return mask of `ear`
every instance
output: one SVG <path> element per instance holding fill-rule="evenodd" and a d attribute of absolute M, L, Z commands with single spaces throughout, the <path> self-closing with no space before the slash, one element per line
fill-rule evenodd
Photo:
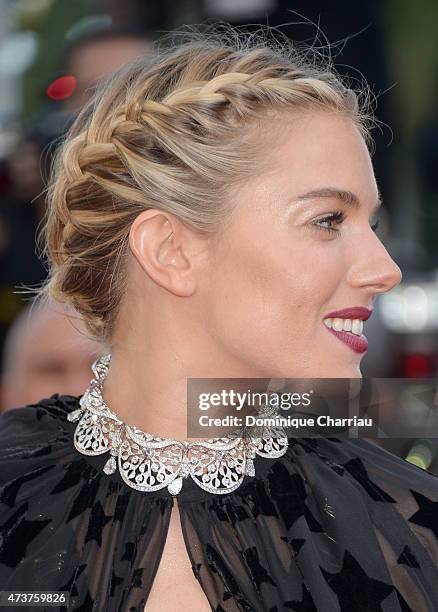
<path fill-rule="evenodd" d="M 186 297 L 193 294 L 196 287 L 194 265 L 194 246 L 197 239 L 191 231 L 173 214 L 154 209 L 149 209 L 139 214 L 131 225 L 129 236 L 129 245 L 132 253 L 142 268 L 155 283 L 176 295 Z"/>

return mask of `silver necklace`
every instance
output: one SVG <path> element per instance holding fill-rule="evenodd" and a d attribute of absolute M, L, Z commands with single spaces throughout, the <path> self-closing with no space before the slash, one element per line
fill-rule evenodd
<path fill-rule="evenodd" d="M 124 422 L 108 407 L 102 396 L 102 389 L 111 358 L 111 353 L 97 358 L 91 367 L 95 377 L 79 401 L 81 407 L 67 414 L 68 421 L 79 421 L 74 431 L 74 446 L 81 453 L 87 455 L 98 455 L 109 452 L 110 456 L 102 470 L 107 474 L 113 474 L 118 467 L 121 477 L 126 484 L 139 491 L 150 492 L 165 488 L 173 495 L 177 495 L 182 488 L 183 480 L 190 476 L 199 487 L 213 494 L 228 493 L 238 488 L 246 475 L 255 476 L 254 458 L 256 454 L 266 458 L 278 458 L 286 452 L 289 440 L 280 427 L 257 427 L 257 436 L 243 436 L 243 428 L 223 437 L 191 442 L 159 437 L 141 430 Z M 273 414 L 272 408 L 264 409 L 262 416 Z"/>

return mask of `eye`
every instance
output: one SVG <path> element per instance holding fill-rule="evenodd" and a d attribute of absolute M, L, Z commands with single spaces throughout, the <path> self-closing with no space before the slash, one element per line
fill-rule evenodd
<path fill-rule="evenodd" d="M 337 211 L 331 214 L 312 222 L 311 225 L 317 229 L 321 229 L 335 235 L 339 234 L 339 229 L 332 227 L 332 224 L 340 225 L 345 219 L 345 214 L 341 211 Z M 373 232 L 376 232 L 379 226 L 379 218 L 370 226 Z M 329 225 L 322 225 L 327 224 Z"/>
<path fill-rule="evenodd" d="M 344 213 L 341 211 L 337 211 L 331 214 L 312 222 L 312 226 L 319 230 L 321 229 L 328 232 L 332 234 L 338 234 L 339 230 L 332 227 L 331 225 L 327 226 L 322 224 L 340 224 L 344 221 L 345 217 Z"/>

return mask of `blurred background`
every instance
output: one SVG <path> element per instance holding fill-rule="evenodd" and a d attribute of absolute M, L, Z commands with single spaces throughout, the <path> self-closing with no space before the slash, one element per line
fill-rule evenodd
<path fill-rule="evenodd" d="M 319 31 L 319 42 L 334 44 L 336 70 L 356 80 L 366 79 L 378 99 L 377 116 L 386 125 L 372 133 L 377 147 L 373 164 L 384 202 L 378 234 L 403 272 L 403 282 L 388 295 L 380 296 L 366 328 L 370 347 L 362 362 L 363 377 L 435 378 L 438 374 L 438 104 L 438 3 L 434 0 L 371 0 L 359 4 L 341 0 L 329 3 L 318 0 L 61 0 L 0 0 L 0 348 L 2 356 L 0 396 L 0 411 L 30 403 L 56 392 L 81 394 L 89 384 L 91 363 L 99 353 L 99 346 L 84 337 L 82 325 L 75 313 L 56 304 L 34 309 L 22 287 L 36 287 L 45 279 L 46 269 L 36 252 L 35 238 L 45 207 L 43 191 L 56 142 L 89 95 L 93 83 L 125 62 L 150 52 L 156 38 L 184 24 L 221 20 L 253 30 L 261 24 L 278 27 L 293 40 L 311 43 Z M 416 441 L 406 438 L 378 442 L 402 456 L 406 456 Z M 438 439 L 432 439 L 433 451 L 428 466 L 438 472 L 438 459 L 433 457 Z M 409 409 L 404 416 L 409 426 Z"/>

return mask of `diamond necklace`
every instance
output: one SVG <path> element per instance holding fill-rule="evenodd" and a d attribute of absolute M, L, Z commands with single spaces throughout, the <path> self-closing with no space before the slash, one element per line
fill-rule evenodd
<path fill-rule="evenodd" d="M 109 353 L 93 361 L 92 368 L 95 377 L 79 401 L 81 407 L 67 414 L 67 419 L 72 422 L 79 421 L 74 431 L 74 446 L 81 453 L 87 455 L 98 455 L 109 452 L 110 456 L 102 470 L 107 474 L 115 473 L 117 466 L 124 483 L 137 490 L 149 492 L 165 488 L 174 496 L 181 490 L 184 479 L 190 476 L 199 487 L 213 494 L 229 493 L 239 487 L 245 476 L 255 476 L 254 458 L 256 454 L 266 458 L 277 458 L 285 454 L 289 443 L 281 427 L 263 427 L 261 436 L 242 436 L 242 430 L 223 437 L 191 442 L 159 437 L 141 430 L 124 422 L 110 410 L 102 396 L 102 389 L 111 358 Z M 269 416 L 269 410 L 264 409 L 263 416 Z"/>

